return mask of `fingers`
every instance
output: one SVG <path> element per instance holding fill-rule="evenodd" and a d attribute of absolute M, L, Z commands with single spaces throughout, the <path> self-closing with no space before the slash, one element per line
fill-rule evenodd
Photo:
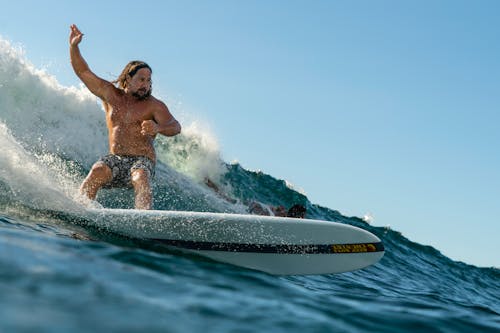
<path fill-rule="evenodd" d="M 141 125 L 141 134 L 144 135 L 148 135 L 152 136 L 156 135 L 158 131 L 158 127 L 156 123 L 154 121 L 148 120 L 147 121 L 143 121 Z"/>
<path fill-rule="evenodd" d="M 70 27 L 72 35 L 73 34 L 74 35 L 83 36 L 83 35 L 76 25 L 74 24 L 73 23 Z"/>
<path fill-rule="evenodd" d="M 69 39 L 70 45 L 74 46 L 79 44 L 81 41 L 83 37 L 83 33 L 81 33 L 81 32 L 75 24 L 72 24 L 70 27 L 70 35 Z"/>
<path fill-rule="evenodd" d="M 143 121 L 141 125 L 141 134 L 144 135 L 148 135 L 148 134 L 150 131 L 150 126 L 148 126 L 148 121 Z"/>

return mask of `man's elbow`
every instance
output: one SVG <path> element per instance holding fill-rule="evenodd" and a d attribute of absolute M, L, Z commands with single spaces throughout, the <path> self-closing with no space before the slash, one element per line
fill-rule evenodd
<path fill-rule="evenodd" d="M 181 133 L 181 126 L 179 122 L 176 122 L 176 126 L 174 132 L 176 133 L 173 135 L 177 135 Z"/>
<path fill-rule="evenodd" d="M 169 136 L 174 136 L 180 134 L 181 130 L 181 126 L 179 122 L 177 121 L 174 122 L 176 123 L 170 124 L 169 128 L 170 127 L 167 133 L 165 132 L 164 131 L 164 135 Z"/>

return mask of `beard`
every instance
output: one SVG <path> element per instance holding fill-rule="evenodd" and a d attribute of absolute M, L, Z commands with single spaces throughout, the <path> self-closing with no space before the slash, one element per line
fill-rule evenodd
<path fill-rule="evenodd" d="M 140 89 L 132 93 L 133 96 L 137 98 L 137 99 L 141 101 L 146 99 L 151 95 L 152 89 Z"/>

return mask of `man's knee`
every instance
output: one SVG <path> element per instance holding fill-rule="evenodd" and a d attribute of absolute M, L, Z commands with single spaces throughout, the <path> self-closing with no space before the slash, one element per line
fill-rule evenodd
<path fill-rule="evenodd" d="M 93 178 L 96 178 L 104 180 L 110 180 L 112 177 L 112 172 L 110 168 L 105 164 L 101 162 L 98 162 L 93 165 L 90 173 Z"/>
<path fill-rule="evenodd" d="M 144 186 L 144 185 L 148 186 L 150 181 L 150 175 L 148 170 L 142 169 L 133 169 L 131 173 L 131 180 L 134 185 L 140 185 Z"/>

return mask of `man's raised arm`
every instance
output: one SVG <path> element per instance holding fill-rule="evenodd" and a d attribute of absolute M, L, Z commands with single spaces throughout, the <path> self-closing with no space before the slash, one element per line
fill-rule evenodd
<path fill-rule="evenodd" d="M 76 74 L 93 94 L 105 101 L 109 101 L 115 94 L 116 87 L 110 82 L 100 78 L 92 72 L 81 54 L 78 46 L 84 36 L 74 24 L 70 28 L 71 30 L 69 39 L 70 47 L 70 57 L 72 66 Z"/>

